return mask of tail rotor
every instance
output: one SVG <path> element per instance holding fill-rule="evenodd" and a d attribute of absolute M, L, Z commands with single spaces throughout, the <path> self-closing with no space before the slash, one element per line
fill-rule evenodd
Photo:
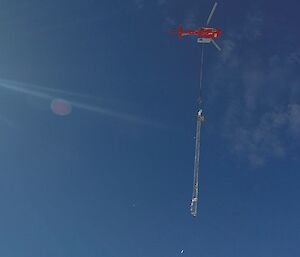
<path fill-rule="evenodd" d="M 170 31 L 172 34 L 177 34 L 180 40 L 181 38 L 182 40 L 183 34 L 184 33 L 183 26 L 182 25 L 179 25 L 178 29 L 174 29 Z"/>

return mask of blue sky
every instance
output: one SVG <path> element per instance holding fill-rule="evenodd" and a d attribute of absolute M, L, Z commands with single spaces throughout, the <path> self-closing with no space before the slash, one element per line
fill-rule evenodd
<path fill-rule="evenodd" d="M 0 11 L 0 129 L 1 133 L 0 156 L 0 255 L 10 257 L 55 256 L 156 257 L 287 256 L 299 256 L 300 222 L 299 194 L 300 84 L 299 70 L 300 58 L 298 27 L 298 10 L 295 1 L 276 2 L 266 1 L 220 2 L 211 23 L 224 31 L 218 42 L 223 49 L 220 54 L 213 46 L 206 46 L 204 58 L 203 107 L 206 119 L 202 131 L 200 189 L 200 198 L 197 219 L 190 216 L 189 207 L 192 193 L 195 123 L 199 82 L 200 48 L 192 37 L 181 40 L 168 32 L 180 24 L 186 27 L 203 26 L 213 4 L 209 1 L 134 0 L 118 1 L 66 0 L 39 1 L 33 0 L 22 1 L 2 1 Z M 51 101 L 58 98 L 64 99 L 72 105 L 70 115 L 60 116 L 51 112 Z"/>

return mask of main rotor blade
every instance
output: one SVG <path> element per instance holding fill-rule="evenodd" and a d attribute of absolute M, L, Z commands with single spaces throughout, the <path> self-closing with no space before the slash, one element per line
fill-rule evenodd
<path fill-rule="evenodd" d="M 207 24 L 206 22 L 207 26 L 209 24 L 212 17 L 217 6 L 217 2 L 216 1 L 213 7 L 207 20 Z"/>
<path fill-rule="evenodd" d="M 221 49 L 213 39 L 211 41 L 216 48 L 220 51 L 221 51 Z"/>

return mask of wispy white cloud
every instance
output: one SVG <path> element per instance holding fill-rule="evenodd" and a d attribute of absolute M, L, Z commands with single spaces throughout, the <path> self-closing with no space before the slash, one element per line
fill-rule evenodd
<path fill-rule="evenodd" d="M 297 138 L 298 140 L 300 137 L 300 105 L 298 104 L 294 104 L 289 106 L 288 119 L 289 117 L 289 128 L 293 136 Z"/>
<path fill-rule="evenodd" d="M 248 13 L 244 25 L 244 34 L 248 40 L 255 40 L 261 36 L 262 36 L 263 23 L 264 21 L 263 17 L 263 13 L 260 11 L 256 10 L 256 11 Z"/>
<path fill-rule="evenodd" d="M 223 63 L 227 63 L 227 65 L 233 62 L 231 61 L 234 59 L 235 63 L 237 61 L 236 58 L 233 58 L 233 50 L 234 52 L 236 45 L 235 47 L 235 42 L 229 39 L 226 39 L 222 40 L 222 46 L 221 59 Z"/>
<path fill-rule="evenodd" d="M 300 64 L 300 49 L 297 49 L 297 50 L 291 53 L 287 56 L 287 62 L 290 64 Z"/>
<path fill-rule="evenodd" d="M 227 134 L 230 138 L 230 140 L 233 144 L 233 152 L 240 156 L 246 156 L 250 163 L 255 166 L 264 164 L 268 158 L 277 157 L 284 157 L 288 148 L 288 144 L 286 130 L 292 137 L 299 138 L 300 134 L 300 104 L 291 104 L 284 110 L 271 111 L 260 116 L 259 120 L 253 126 L 239 126 L 232 128 L 233 132 Z"/>
<path fill-rule="evenodd" d="M 161 6 L 166 4 L 167 2 L 167 0 L 157 0 L 158 7 L 159 6 Z"/>
<path fill-rule="evenodd" d="M 136 5 L 138 9 L 140 9 L 144 8 L 145 2 L 145 0 L 134 0 L 135 4 Z"/>
<path fill-rule="evenodd" d="M 228 33 L 225 39 L 221 39 L 222 50 L 218 63 L 213 67 L 214 75 L 209 86 L 210 102 L 220 102 L 220 98 L 226 96 L 226 103 L 223 111 L 222 120 L 219 125 L 223 128 L 222 132 L 231 152 L 242 159 L 246 159 L 254 166 L 262 165 L 272 158 L 280 158 L 287 155 L 291 144 L 296 142 L 292 138 L 299 140 L 300 122 L 300 75 L 292 71 L 299 66 L 300 52 L 296 50 L 287 54 L 275 53 L 269 55 L 262 51 L 248 47 L 247 41 L 255 44 L 255 40 L 260 37 L 263 26 L 263 15 L 260 11 L 248 14 L 242 26 L 243 33 L 232 34 Z M 244 30 L 251 27 L 255 25 L 255 31 Z M 237 24 L 236 31 L 240 31 L 241 27 Z"/>
<path fill-rule="evenodd" d="M 233 145 L 233 152 L 241 157 L 245 156 L 251 164 L 256 166 L 264 164 L 266 159 L 273 156 L 278 157 L 283 157 L 285 154 L 285 143 L 281 139 L 281 130 L 291 125 L 287 122 L 289 118 L 288 112 L 270 112 L 262 115 L 259 119 L 253 126 L 249 125 L 233 127 L 231 133 L 228 133 L 229 138 Z"/>

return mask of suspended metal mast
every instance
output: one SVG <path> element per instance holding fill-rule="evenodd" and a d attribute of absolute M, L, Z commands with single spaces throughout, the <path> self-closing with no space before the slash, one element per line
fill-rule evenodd
<path fill-rule="evenodd" d="M 191 206 L 191 212 L 192 216 L 196 217 L 197 213 L 198 193 L 198 188 L 200 161 L 200 135 L 202 122 L 204 122 L 204 116 L 202 110 L 199 110 L 197 114 L 196 136 L 195 147 L 195 152 L 194 169 L 194 173 L 193 190 Z"/>
<path fill-rule="evenodd" d="M 171 32 L 177 34 L 180 39 L 186 36 L 197 36 L 197 42 L 202 44 L 201 55 L 200 80 L 200 89 L 199 108 L 197 113 L 196 134 L 195 150 L 194 169 L 193 191 L 191 204 L 190 208 L 192 216 L 196 217 L 197 213 L 198 195 L 199 186 L 198 186 L 200 163 L 200 138 L 201 126 L 204 121 L 204 117 L 203 112 L 201 107 L 202 103 L 202 80 L 203 62 L 204 44 L 212 43 L 220 52 L 221 49 L 215 40 L 221 36 L 222 32 L 219 28 L 210 27 L 209 24 L 215 11 L 217 6 L 217 2 L 215 2 L 206 22 L 206 26 L 201 28 L 190 30 L 184 30 L 181 24 L 178 29 Z"/>
<path fill-rule="evenodd" d="M 190 207 L 191 215 L 194 217 L 198 216 L 197 215 L 197 210 L 199 195 L 198 197 L 199 191 L 199 181 L 200 159 L 200 146 L 201 140 L 200 136 L 201 132 L 201 126 L 204 121 L 204 117 L 203 112 L 201 108 L 202 102 L 202 89 L 203 71 L 203 67 L 204 45 L 202 45 L 201 54 L 200 80 L 200 85 L 199 110 L 196 119 L 197 119 L 196 128 L 195 148 L 194 167 L 193 191 L 192 195 L 192 199 Z M 199 43 L 208 43 L 212 42 L 215 47 L 220 51 L 221 49 L 212 38 L 198 38 L 197 41 Z M 217 6 L 217 3 L 215 3 L 211 11 L 207 20 L 206 25 L 208 25 L 209 24 L 215 10 Z"/>

